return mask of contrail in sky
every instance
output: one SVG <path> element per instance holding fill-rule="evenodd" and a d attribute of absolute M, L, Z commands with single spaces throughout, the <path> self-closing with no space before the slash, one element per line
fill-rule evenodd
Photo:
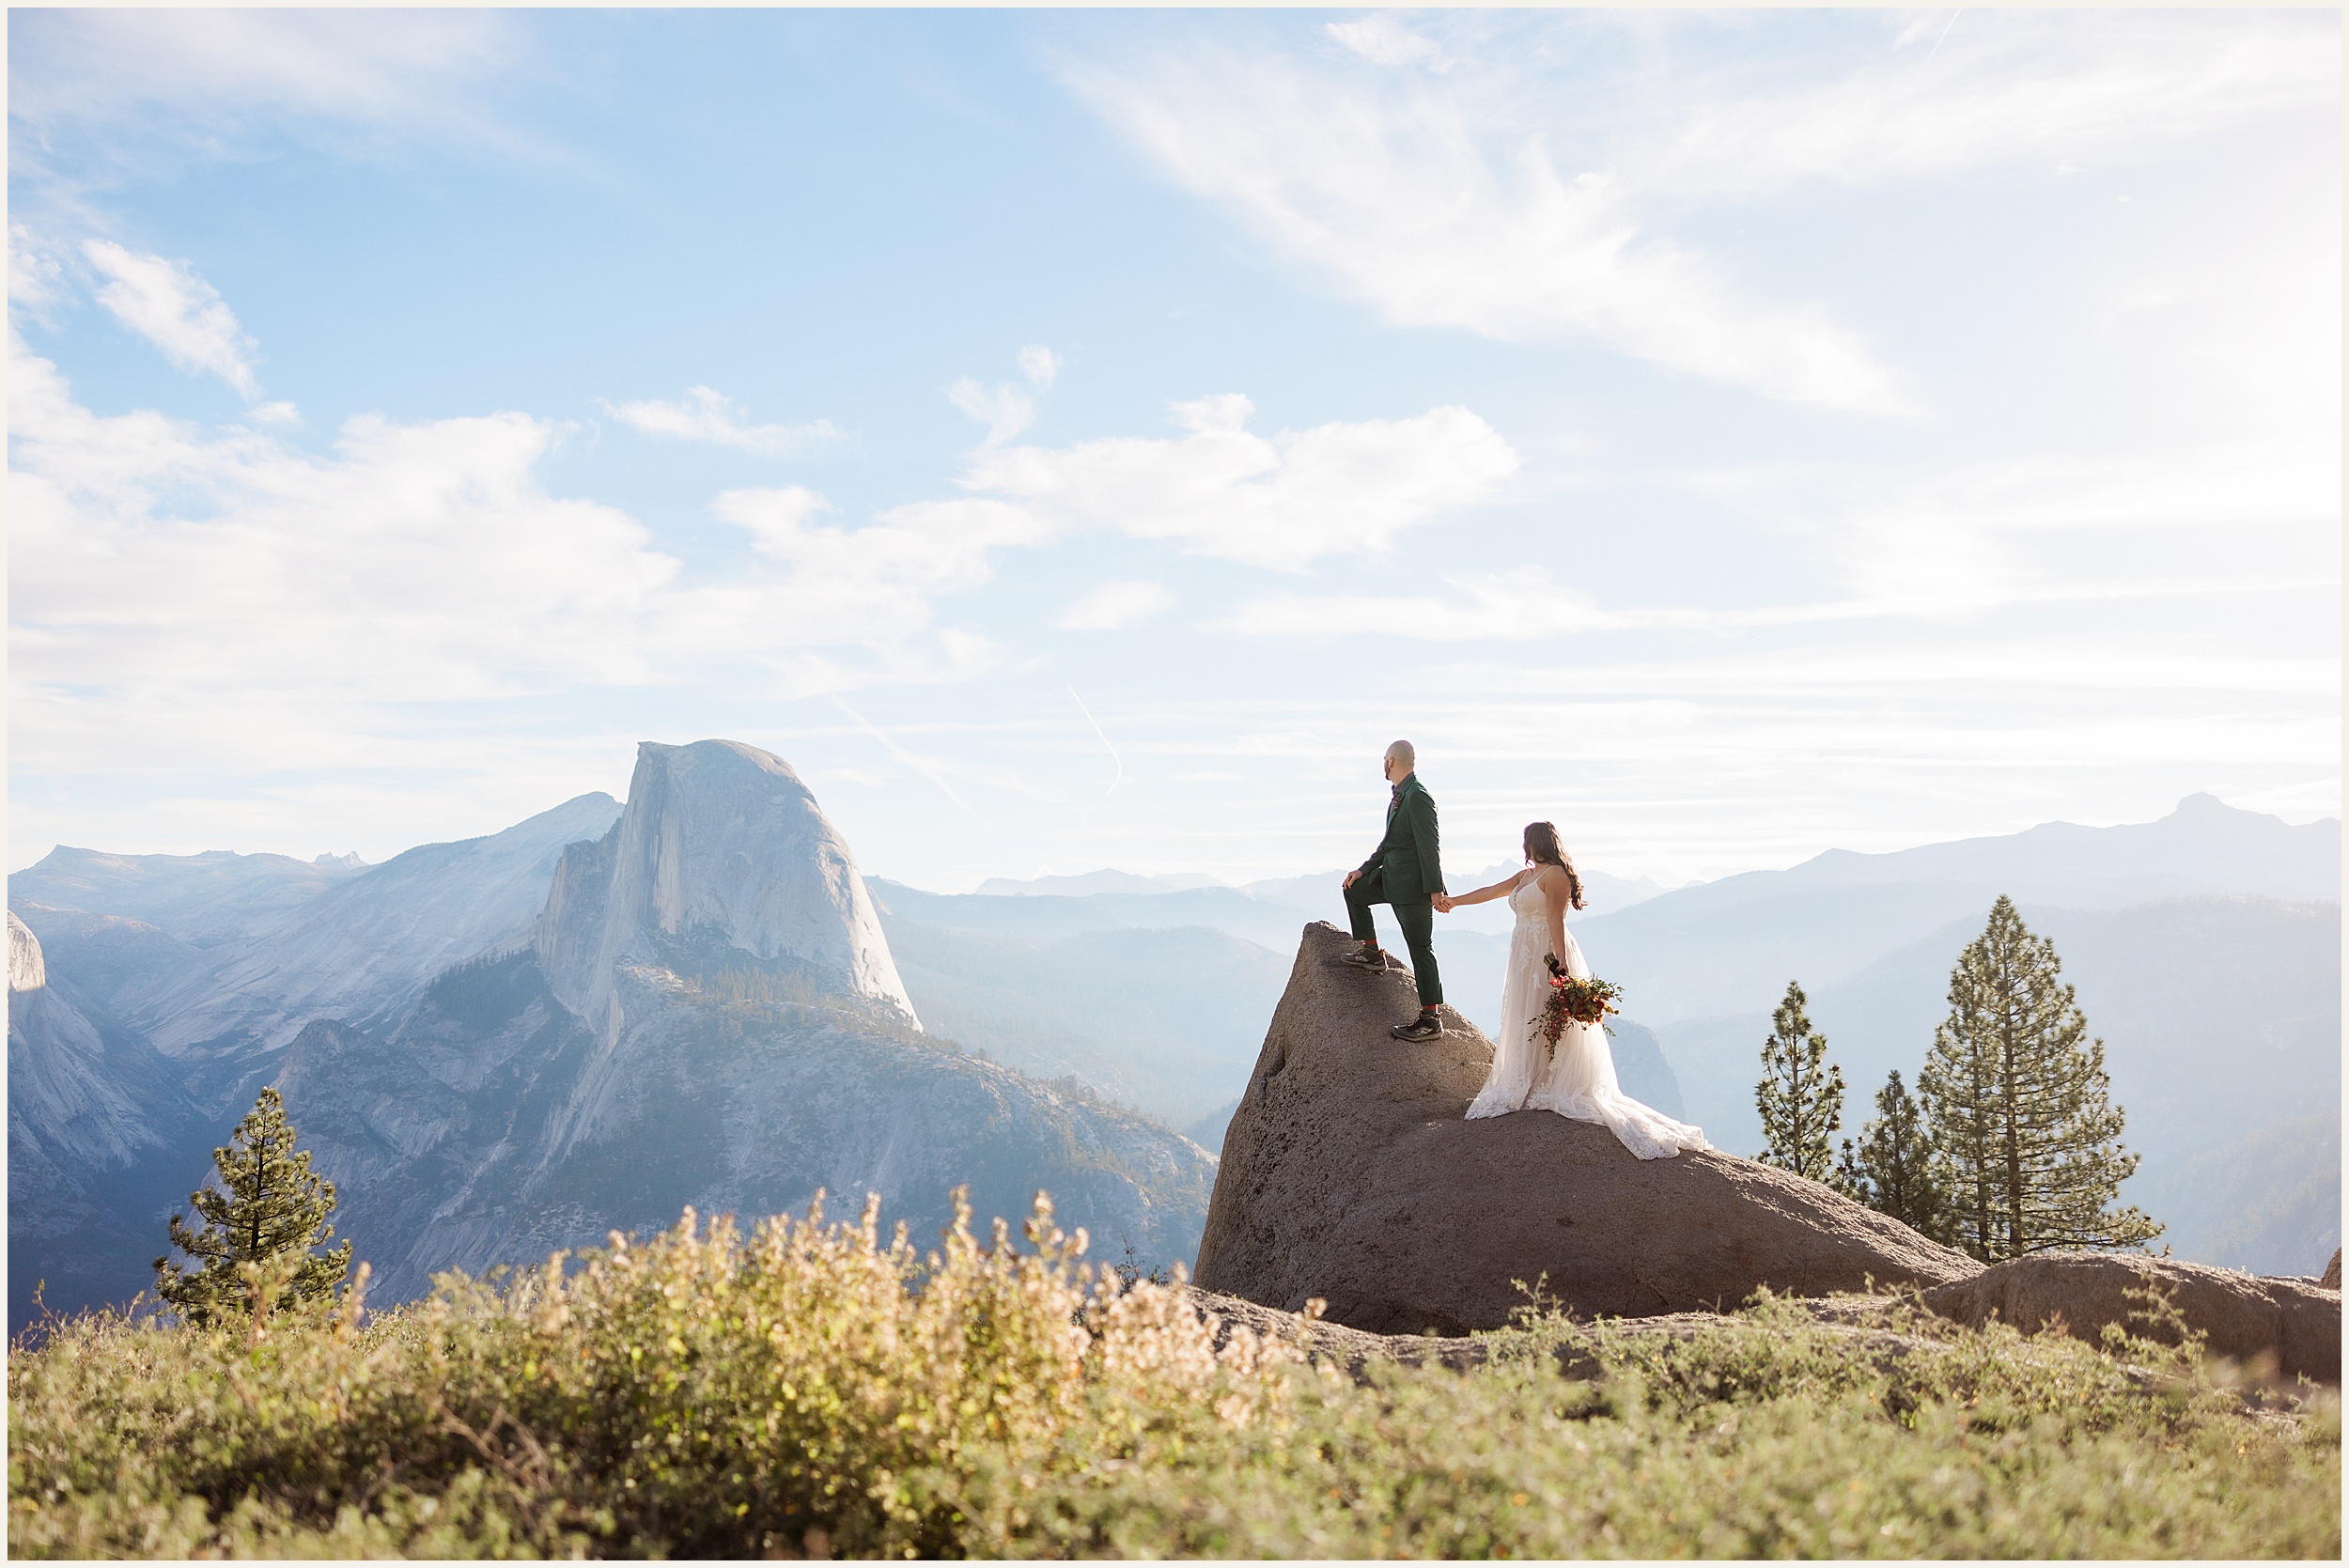
<path fill-rule="evenodd" d="M 1123 775 L 1122 760 L 1093 716 L 1073 689 L 1073 685 L 1067 685 L 1066 689 L 1111 755 L 1116 768 L 1116 775 L 1105 795 L 1105 800 L 1122 783 Z"/>
<path fill-rule="evenodd" d="M 886 734 L 835 695 L 832 700 L 838 708 L 863 730 L 881 744 L 891 755 L 929 780 L 956 804 L 975 819 L 991 827 L 985 818 L 958 796 L 933 765 L 904 749 Z"/>
<path fill-rule="evenodd" d="M 1925 61 L 1921 64 L 1920 70 L 1928 66 L 1957 20 L 1963 13 L 1963 7 L 1953 13 L 1942 33 L 1937 39 L 1933 49 L 1929 52 Z"/>

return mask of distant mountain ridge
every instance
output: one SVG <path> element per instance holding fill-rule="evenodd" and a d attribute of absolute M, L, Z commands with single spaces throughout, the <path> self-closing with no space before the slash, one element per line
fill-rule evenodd
<path fill-rule="evenodd" d="M 985 1212 L 1022 1216 L 1038 1188 L 1052 1190 L 1063 1218 L 1155 1264 L 1190 1256 L 1215 1161 L 1195 1144 L 1080 1087 L 1042 1083 L 924 1033 L 852 855 L 789 766 L 748 745 L 642 746 L 628 804 L 591 795 L 476 841 L 422 847 L 364 870 L 263 856 L 126 857 L 64 850 L 10 880 L 23 990 L 11 996 L 11 1320 L 21 1325 L 38 1281 L 54 1307 L 126 1298 L 147 1284 L 166 1214 L 205 1176 L 210 1151 L 262 1082 L 278 1083 L 320 1172 L 342 1188 L 336 1227 L 375 1267 L 380 1300 L 417 1295 L 437 1269 L 513 1262 L 676 1219 L 682 1207 L 759 1214 L 803 1206 L 819 1187 L 852 1210 L 870 1188 L 919 1234 L 946 1220 L 948 1189 L 966 1183 Z M 76 973 L 109 1000 L 74 1007 Z"/>
<path fill-rule="evenodd" d="M 1216 1138 L 1253 1060 L 1306 920 L 1343 918 L 1336 874 L 1248 885 L 946 895 L 864 877 L 789 768 L 754 748 L 709 741 L 642 752 L 629 804 L 585 795 L 496 835 L 412 850 L 374 867 L 271 855 L 120 856 L 66 847 L 9 879 L 29 983 L 11 994 L 11 1313 L 40 1277 L 54 1304 L 123 1296 L 145 1282 L 163 1215 L 203 1175 L 209 1150 L 263 1081 L 286 1084 L 327 1169 L 350 1173 L 343 1218 L 388 1288 L 417 1290 L 428 1269 L 674 1218 L 674 1203 L 787 1206 L 814 1189 L 876 1187 L 919 1224 L 956 1178 L 1017 1211 L 1038 1185 L 1165 1259 L 1185 1255 L 1214 1164 L 1197 1146 L 1112 1102 Z M 2143 1169 L 2132 1186 L 2188 1257 L 2296 1273 L 2322 1263 L 2298 1253 L 2340 1229 L 2339 1189 L 2320 1178 L 2340 1155 L 2339 822 L 2289 826 L 2200 796 L 2158 822 L 2099 830 L 2067 825 L 1875 856 L 1834 850 L 1794 867 L 1602 903 L 1576 922 L 1595 970 L 1629 989 L 1615 1048 L 1627 1088 L 1750 1153 L 1755 1048 L 1787 979 L 1800 979 L 1852 1086 L 1847 1132 L 1889 1064 L 1911 1073 L 1939 1013 L 1947 969 L 2001 892 L 2055 939 L 2109 1057 Z M 1497 996 L 1503 910 L 1439 923 L 1439 949 L 1455 1005 L 1479 1018 Z M 1018 1072 L 938 1044 L 939 1033 L 982 1048 Z M 1462 889 L 1515 868 L 1452 877 Z"/>
<path fill-rule="evenodd" d="M 1134 897 L 1158 897 L 1220 888 L 1261 903 L 1322 915 L 1336 898 L 1346 868 L 1305 876 L 1268 878 L 1237 885 L 1199 874 L 1144 875 L 1105 868 L 1081 875 L 1050 875 L 1026 879 L 996 877 L 982 881 L 973 895 L 996 897 L 1090 897 L 1106 894 Z M 1628 907 L 1668 891 L 1651 878 L 1626 878 L 1577 868 L 1584 882 L 1589 908 L 1580 915 Z M 1469 875 L 1453 874 L 1454 893 L 1465 893 L 1517 873 L 1522 864 L 1509 862 Z M 1507 919 L 1481 906 L 1458 911 L 1460 922 L 1481 927 Z"/>

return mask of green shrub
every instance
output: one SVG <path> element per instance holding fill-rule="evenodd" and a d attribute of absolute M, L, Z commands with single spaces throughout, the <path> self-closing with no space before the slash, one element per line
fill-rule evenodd
<path fill-rule="evenodd" d="M 308 1314 L 261 1311 L 233 1329 L 174 1327 L 107 1313 L 57 1322 L 10 1354 L 9 1548 L 18 1555 L 1687 1556 L 1691 1555 L 2339 1556 L 2339 1400 L 2317 1389 L 2259 1401 L 2192 1353 L 2120 1336 L 2102 1345 L 1968 1330 L 1888 1308 L 1885 1331 L 1855 1333 L 1766 1296 L 1735 1319 L 1683 1338 L 1534 1316 L 1488 1341 L 1489 1363 L 1469 1374 L 1384 1364 L 1359 1377 L 1240 1329 L 1220 1350 L 1181 1291 L 1092 1268 L 1041 1206 L 1020 1250 L 1000 1221 L 982 1246 L 961 1204 L 941 1252 L 879 1238 L 872 1207 L 854 1225 L 772 1219 L 744 1235 L 723 1219 L 481 1282 L 446 1275 L 434 1299 L 364 1318 L 355 1296 Z"/>

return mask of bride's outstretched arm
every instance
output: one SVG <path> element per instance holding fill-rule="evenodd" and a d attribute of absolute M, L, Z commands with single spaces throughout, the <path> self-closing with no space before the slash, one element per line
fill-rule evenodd
<path fill-rule="evenodd" d="M 1439 908 L 1447 911 L 1450 908 L 1486 902 L 1508 895 L 1517 887 L 1518 878 L 1514 876 L 1499 882 L 1465 894 L 1452 896 L 1438 905 Z"/>

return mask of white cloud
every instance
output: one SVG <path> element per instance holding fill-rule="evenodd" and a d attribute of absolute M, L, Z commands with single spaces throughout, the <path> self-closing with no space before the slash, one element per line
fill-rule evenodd
<path fill-rule="evenodd" d="M 1445 577 L 1448 595 L 1376 596 L 1274 595 L 1249 600 L 1216 626 L 1216 630 L 1260 638 L 1399 637 L 1419 641 L 1532 640 L 1598 629 L 1595 602 L 1587 593 L 1559 587 L 1544 568 L 1526 567 L 1510 570 Z"/>
<path fill-rule="evenodd" d="M 1815 306 L 1753 299 L 1711 260 L 1644 230 L 1636 204 L 1618 179 L 1597 170 L 1562 178 L 1540 136 L 1515 136 L 1498 145 L 1472 121 L 1473 85 L 1455 77 L 1450 86 L 1338 79 L 1270 59 L 1224 56 L 1187 62 L 1171 58 L 1126 73 L 1087 67 L 1071 73 L 1076 89 L 1190 190 L 1233 210 L 1282 253 L 1405 326 L 1458 328 L 1510 342 L 1560 334 L 1593 336 L 1636 357 L 1793 401 L 1877 412 L 1906 411 L 1909 397 L 1858 335 Z"/>
<path fill-rule="evenodd" d="M 1033 423 L 1035 413 L 1034 398 L 1026 390 L 1004 381 L 990 387 L 966 376 L 946 389 L 948 399 L 956 408 L 988 427 L 983 444 L 991 449 L 1023 431 Z M 1039 392 L 1050 390 L 1063 364 L 1059 355 L 1044 345 L 1027 345 L 1019 349 L 1015 360 L 1029 386 Z"/>
<path fill-rule="evenodd" d="M 1669 474 L 1656 488 L 1733 497 L 1747 524 L 1766 519 L 1806 547 L 1820 586 L 1841 595 L 1776 603 L 1604 605 L 1586 588 L 1558 582 L 1541 567 L 1445 575 L 1439 591 L 1407 595 L 1275 594 L 1246 600 L 1215 629 L 1248 637 L 1322 640 L 1372 634 L 1432 642 L 1527 641 L 1598 632 L 1720 632 L 1884 620 L 1963 622 L 2006 607 L 2308 594 L 2339 588 L 2338 471 L 2332 452 L 2309 443 L 2232 443 L 2150 459 L 2018 459 L 1920 474 L 1771 468 Z"/>
<path fill-rule="evenodd" d="M 1021 432 L 1034 421 L 1034 402 L 1026 392 L 1003 382 L 989 388 L 971 378 L 962 378 L 947 388 L 947 397 L 959 411 L 989 427 L 984 443 L 991 447 Z"/>
<path fill-rule="evenodd" d="M 98 298 L 118 319 L 160 349 L 182 369 L 217 375 L 250 401 L 260 394 L 248 356 L 252 346 L 220 294 L 186 262 L 135 254 L 112 241 L 93 239 L 83 245 L 84 255 L 110 280 L 98 290 Z"/>
<path fill-rule="evenodd" d="M 614 508 L 547 495 L 532 472 L 560 434 L 553 425 L 513 413 L 401 426 L 369 415 L 346 424 L 331 458 L 310 458 L 251 428 L 211 436 L 152 412 L 101 418 L 76 404 L 51 364 L 10 345 L 11 680 L 23 690 L 60 687 L 214 693 L 212 703 L 251 699 L 268 706 L 302 691 L 364 701 L 448 700 L 512 692 L 547 676 L 632 682 L 650 673 L 632 628 L 644 603 L 677 573 L 677 562 L 649 549 L 643 528 Z"/>
<path fill-rule="evenodd" d="M 1504 341 L 1580 335 L 1666 367 L 1795 402 L 1875 413 L 1913 411 L 1917 397 L 1866 340 L 1819 303 L 1765 297 L 1711 256 L 1658 229 L 1719 198 L 1750 199 L 1805 182 L 1917 181 L 2002 164 L 2044 169 L 2068 153 L 2109 163 L 2247 116 L 2338 98 L 2338 21 L 2315 14 L 1966 11 L 1935 50 L 1948 16 L 1888 50 L 1890 23 L 1861 14 L 1789 32 L 1788 45 L 1720 17 L 1443 15 L 1412 33 L 1385 14 L 1327 26 L 1356 58 L 1177 46 L 1066 67 L 1070 86 L 1183 187 L 1225 210 L 1305 272 L 1403 326 L 1459 329 Z M 1442 77 L 1392 67 L 1439 57 Z"/>
<path fill-rule="evenodd" d="M 1061 357 L 1050 349 L 1040 344 L 1022 347 L 1017 357 L 1017 363 L 1031 383 L 1040 390 L 1050 390 L 1055 381 L 1063 363 Z"/>
<path fill-rule="evenodd" d="M 528 48 L 520 24 L 495 12 L 437 11 L 153 9 L 143 11 L 68 8 L 23 16 L 11 32 L 10 117 L 46 135 L 96 131 L 108 135 L 163 127 L 214 153 L 222 138 L 292 116 L 376 137 L 429 137 L 519 150 L 521 139 L 470 102 L 474 85 L 508 69 Z"/>
<path fill-rule="evenodd" d="M 988 581 L 994 551 L 1040 542 L 1046 530 L 1014 506 L 972 499 L 894 507 L 860 527 L 819 525 L 813 520 L 834 509 L 829 502 L 801 487 L 725 491 L 712 505 L 714 514 L 750 534 L 754 552 L 775 574 L 734 573 L 723 582 L 683 591 L 669 602 L 663 639 L 750 650 L 827 644 L 861 644 L 897 640 L 927 624 L 936 597 L 974 587 Z"/>
<path fill-rule="evenodd" d="M 63 266 L 46 239 L 23 223 L 9 225 L 8 297 L 10 309 L 43 316 L 62 300 Z"/>
<path fill-rule="evenodd" d="M 1439 61 L 1441 52 L 1434 41 L 1406 28 L 1390 15 L 1380 13 L 1355 22 L 1327 23 L 1325 29 L 1328 36 L 1370 62 L 1387 67 Z"/>
<path fill-rule="evenodd" d="M 739 405 L 709 386 L 693 386 L 680 401 L 642 400 L 617 404 L 599 399 L 605 411 L 640 431 L 729 447 L 760 456 L 788 457 L 836 445 L 847 440 L 847 433 L 825 418 L 799 426 L 748 424 Z"/>
<path fill-rule="evenodd" d="M 2108 162 L 2201 136 L 2229 120 L 2338 99 L 2338 25 L 2316 16 L 2274 12 L 2096 11 L 2040 13 L 2020 9 L 1968 12 L 1905 31 L 1890 54 L 1869 50 L 1838 77 L 1754 89 L 1692 73 L 1675 98 L 1685 108 L 1677 125 L 1655 128 L 1641 161 L 1641 180 L 1660 189 L 1751 196 L 1811 179 L 1857 183 L 1939 178 L 1983 166 L 2053 163 L 2058 174 L 2080 172 L 2074 159 Z"/>
<path fill-rule="evenodd" d="M 1161 584 L 1147 581 L 1127 581 L 1106 583 L 1077 599 L 1052 623 L 1059 629 L 1080 630 L 1121 630 L 1167 609 L 1174 601 Z"/>
<path fill-rule="evenodd" d="M 1137 537 L 1175 541 L 1191 552 L 1293 571 L 1326 554 L 1382 551 L 1401 533 L 1489 498 L 1518 465 L 1518 457 L 1498 432 L 1467 409 L 1448 406 L 1411 418 L 1339 423 L 1261 437 L 1244 428 L 1253 405 L 1243 395 L 1226 394 L 1172 406 L 1174 419 L 1190 433 L 1179 439 L 1106 438 L 1061 448 L 1019 447 L 981 451 L 969 463 L 962 483 L 979 494 L 1003 498 L 1052 529 L 1108 528 Z"/>

